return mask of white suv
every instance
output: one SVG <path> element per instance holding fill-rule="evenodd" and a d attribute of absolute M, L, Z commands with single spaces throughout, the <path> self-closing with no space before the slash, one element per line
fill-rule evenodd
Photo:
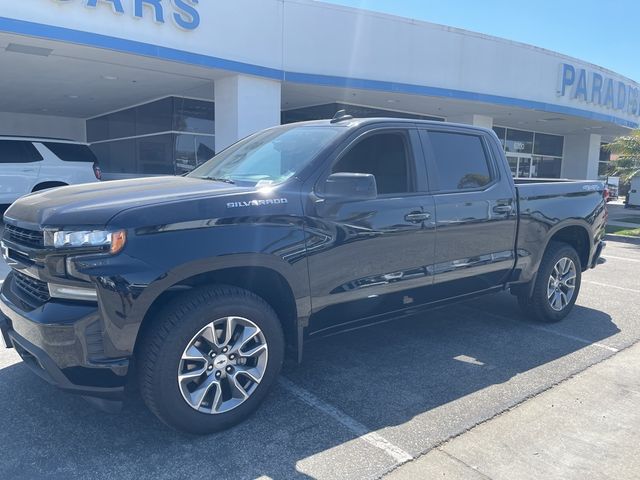
<path fill-rule="evenodd" d="M 44 189 L 73 184 L 100 181 L 101 173 L 94 154 L 86 144 L 63 140 L 25 137 L 5 136 L 0 136 L 0 205 L 9 204 L 26 194 Z"/>

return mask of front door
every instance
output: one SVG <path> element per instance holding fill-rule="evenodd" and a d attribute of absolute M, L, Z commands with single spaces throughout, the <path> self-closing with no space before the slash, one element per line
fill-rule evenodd
<path fill-rule="evenodd" d="M 429 167 L 429 176 L 432 181 L 436 208 L 436 248 L 433 293 L 439 298 L 449 298 L 489 289 L 505 282 L 515 263 L 515 243 L 517 220 L 516 203 L 510 181 L 504 179 L 509 174 L 498 162 L 497 153 L 491 149 L 491 139 L 481 132 L 477 134 L 462 130 L 429 129 L 421 132 Z"/>
<path fill-rule="evenodd" d="M 353 140 L 335 160 L 325 174 L 344 172 L 374 174 L 377 183 L 378 197 L 370 200 L 339 200 L 319 199 L 310 203 L 308 219 L 310 224 L 307 230 L 309 240 L 307 245 L 313 315 L 310 320 L 310 334 L 327 333 L 363 322 L 378 320 L 392 312 L 397 312 L 428 301 L 429 287 L 432 283 L 432 267 L 435 244 L 435 216 L 433 198 L 427 193 L 426 171 L 417 130 L 405 128 L 378 128 Z M 318 182 L 321 191 L 322 177 Z"/>

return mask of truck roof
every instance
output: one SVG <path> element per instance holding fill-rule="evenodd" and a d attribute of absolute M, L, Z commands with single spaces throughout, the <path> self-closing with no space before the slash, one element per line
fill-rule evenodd
<path fill-rule="evenodd" d="M 483 132 L 493 132 L 493 130 L 487 128 L 466 124 L 429 120 L 386 117 L 379 117 L 357 118 L 348 116 L 343 118 L 334 120 L 318 120 L 298 122 L 294 123 L 297 125 L 320 126 L 342 126 L 352 128 L 356 128 L 368 125 L 383 123 L 402 123 L 414 125 L 435 126 L 443 126 L 443 125 L 462 128 L 470 130 L 475 130 Z"/>

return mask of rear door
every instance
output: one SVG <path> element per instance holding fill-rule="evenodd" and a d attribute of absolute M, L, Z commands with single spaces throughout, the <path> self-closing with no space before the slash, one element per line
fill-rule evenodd
<path fill-rule="evenodd" d="M 368 131 L 349 141 L 329 163 L 331 164 L 316 183 L 316 200 L 311 202 L 308 213 L 308 228 L 309 240 L 307 245 L 313 313 L 310 326 L 311 333 L 327 332 L 347 326 L 357 321 L 374 321 L 386 315 L 427 301 L 432 280 L 431 271 L 435 246 L 434 201 L 428 192 L 425 165 L 417 129 L 403 127 L 383 127 Z M 322 198 L 322 184 L 329 174 L 338 172 L 367 173 L 375 175 L 378 188 L 378 198 L 366 200 L 331 200 Z"/>
<path fill-rule="evenodd" d="M 38 177 L 39 173 L 40 164 L 42 157 L 30 141 L 16 140 L 6 140 L 0 139 L 0 204 L 7 204 L 11 203 L 21 196 L 30 193 Z"/>
<path fill-rule="evenodd" d="M 517 222 L 517 207 L 511 182 L 507 178 L 508 173 L 499 162 L 501 158 L 495 149 L 493 140 L 488 133 L 479 130 L 432 127 L 420 131 L 427 159 L 429 175 L 434 196 L 437 228 L 434 274 L 434 294 L 439 298 L 448 298 L 485 290 L 505 282 L 515 263 L 515 245 Z"/>

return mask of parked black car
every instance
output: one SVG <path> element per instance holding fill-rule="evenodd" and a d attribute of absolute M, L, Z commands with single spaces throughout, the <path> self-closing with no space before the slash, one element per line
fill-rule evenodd
<path fill-rule="evenodd" d="M 301 360 L 306 341 L 339 331 L 412 314 L 426 307 L 510 288 L 527 313 L 543 322 L 559 321 L 570 312 L 578 296 L 582 272 L 595 266 L 602 250 L 606 213 L 601 181 L 513 181 L 499 141 L 491 130 L 436 122 L 383 119 L 356 120 L 345 116 L 336 119 L 275 127 L 238 142 L 186 176 L 136 179 L 60 188 L 23 197 L 6 210 L 2 251 L 12 270 L 3 285 L 0 300 L 2 337 L 38 375 L 66 390 L 84 395 L 105 408 L 117 407 L 135 363 L 142 396 L 150 409 L 165 423 L 188 432 L 207 433 L 234 425 L 255 410 L 279 374 L 286 350 Z"/>

